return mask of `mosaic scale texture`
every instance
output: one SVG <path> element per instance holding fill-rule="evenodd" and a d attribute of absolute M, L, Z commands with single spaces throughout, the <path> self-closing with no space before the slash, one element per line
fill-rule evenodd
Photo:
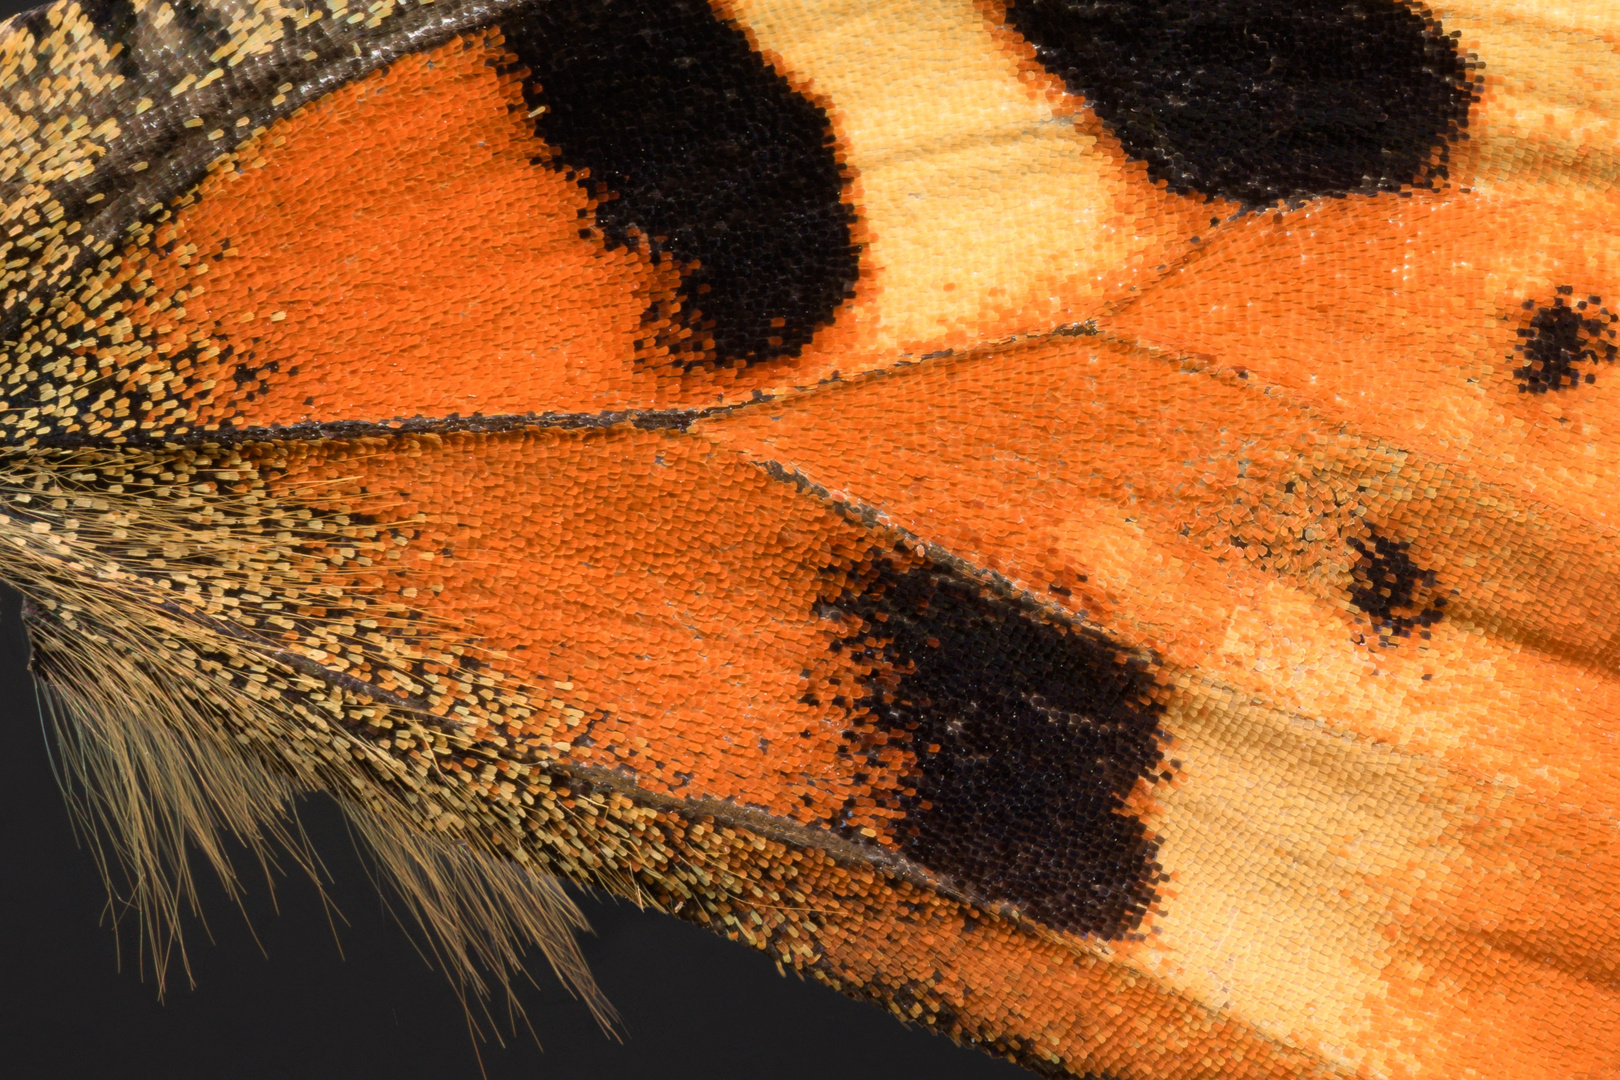
<path fill-rule="evenodd" d="M 369 5 L 72 0 L 0 25 L 0 575 L 24 592 L 37 673 L 73 731 L 163 746 L 195 770 L 200 803 L 232 805 L 221 776 L 266 795 L 328 789 L 365 829 L 493 879 L 558 874 L 655 905 L 910 1020 L 1054 1077 L 1609 1080 L 1620 1075 L 1620 519 L 1620 432 L 1607 417 L 1620 388 L 1620 9 L 1609 3 L 1476 0 L 383 0 Z"/>

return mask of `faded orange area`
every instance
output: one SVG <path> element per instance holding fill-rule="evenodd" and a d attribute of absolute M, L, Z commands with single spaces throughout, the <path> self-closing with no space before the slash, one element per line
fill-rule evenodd
<path fill-rule="evenodd" d="M 802 359 L 765 386 L 787 387 L 832 369 L 847 375 L 893 364 L 900 354 L 938 353 L 1084 321 L 1154 281 L 1199 236 L 1239 209 L 1233 203 L 1172 195 L 1148 178 L 1145 164 L 1129 160 L 1112 134 L 1036 60 L 1034 48 L 1004 27 L 996 5 L 967 0 L 727 0 L 724 6 L 778 68 L 827 105 L 857 186 L 852 198 L 861 215 L 865 249 L 862 285 L 835 325 L 808 346 Z"/>
<path fill-rule="evenodd" d="M 1608 810 L 1620 794 L 1620 688 L 1612 676 L 1617 537 L 1575 513 L 1406 450 L 1325 427 L 1320 413 L 1266 393 L 1260 380 L 1198 370 L 1117 345 L 1077 338 L 954 361 L 702 424 L 710 439 L 786 466 L 910 530 L 1157 651 L 1169 666 L 1244 689 L 1271 703 L 1434 761 L 1451 773 L 1453 826 L 1427 843 L 1459 851 L 1438 869 L 1403 865 L 1363 902 L 1386 912 L 1389 956 L 1363 959 L 1391 990 L 1366 1005 L 1371 1022 L 1354 1050 L 1402 1075 L 1447 1076 L 1458 1061 L 1489 1077 L 1538 1076 L 1564 1062 L 1609 1063 L 1619 1020 L 1615 987 L 1620 931 L 1610 900 L 1620 886 L 1620 859 Z M 1431 634 L 1369 645 L 1366 622 L 1346 603 L 1347 539 L 1369 523 L 1410 543 L 1414 560 L 1436 571 L 1452 602 Z M 1233 1001 L 1237 1015 L 1266 1019 L 1264 1002 Z M 1533 1069 L 1516 1068 L 1564 1042 Z M 1543 1016 L 1547 1029 L 1511 1019 Z"/>
<path fill-rule="evenodd" d="M 1472 1076 L 1518 1080 L 1607 1080 L 1620 1070 L 1620 936 L 1613 899 L 1620 891 L 1620 853 L 1614 839 L 1615 823 L 1599 809 L 1475 791 L 1460 796 L 1473 811 L 1455 822 L 1463 853 L 1443 874 L 1413 875 L 1411 866 L 1398 866 L 1375 887 L 1413 896 L 1390 912 L 1391 959 L 1380 975 L 1388 991 L 1369 998 L 1365 1043 L 1384 1049 L 1392 1077 Z"/>

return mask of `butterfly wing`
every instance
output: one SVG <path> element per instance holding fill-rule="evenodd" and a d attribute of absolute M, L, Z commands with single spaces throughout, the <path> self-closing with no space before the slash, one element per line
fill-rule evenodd
<path fill-rule="evenodd" d="M 1614 349 L 1607 13 L 1397 5 L 828 4 L 437 4 L 360 11 L 61 4 L 13 22 L 6 43 L 6 396 L 8 576 L 28 592 L 41 675 L 83 715 L 162 727 L 285 784 L 333 789 L 390 844 L 416 837 L 640 897 L 912 1019 L 1056 1075 L 1599 1075 L 1613 1067 L 1614 878 L 1609 480 L 1601 415 Z"/>

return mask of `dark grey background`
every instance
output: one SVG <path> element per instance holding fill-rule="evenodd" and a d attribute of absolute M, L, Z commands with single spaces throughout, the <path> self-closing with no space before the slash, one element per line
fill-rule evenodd
<path fill-rule="evenodd" d="M 158 1076 L 168 1078 L 477 1078 L 480 1070 L 459 1004 L 445 980 L 422 961 L 381 906 L 332 806 L 312 800 L 299 813 L 336 881 L 328 890 L 349 922 L 340 929 L 341 955 L 313 886 L 295 877 L 278 883 L 274 905 L 263 881 L 249 878 L 248 923 L 213 882 L 205 882 L 204 925 L 192 922 L 189 937 L 197 988 L 173 985 L 164 1003 L 133 968 L 130 946 L 120 974 L 113 933 L 102 920 L 106 896 L 88 854 L 75 845 L 42 738 L 15 595 L 6 591 L 0 633 L 0 908 L 0 1072 L 12 1080 Z M 608 1039 L 535 958 L 536 987 L 526 987 L 521 997 L 545 1050 L 525 1036 L 480 1048 L 488 1077 L 837 1078 L 841 1080 L 979 1077 L 1009 1080 L 1030 1075 L 792 976 L 783 979 L 765 957 L 672 919 L 589 897 L 584 904 L 597 933 L 584 947 L 599 982 L 622 1015 L 623 1044 Z M 0 18 L 33 5 L 0 1 Z"/>

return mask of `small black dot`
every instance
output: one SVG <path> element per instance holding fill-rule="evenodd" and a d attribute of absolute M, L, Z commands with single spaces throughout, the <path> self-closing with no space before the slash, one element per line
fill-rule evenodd
<path fill-rule="evenodd" d="M 1445 597 L 1432 597 L 1437 584 L 1436 574 L 1419 566 L 1409 555 L 1410 543 L 1383 536 L 1377 528 L 1370 528 L 1367 540 L 1351 536 L 1346 543 L 1357 555 L 1351 569 L 1351 583 L 1348 590 L 1351 603 L 1369 617 L 1381 643 L 1386 646 L 1393 644 L 1392 638 L 1409 638 L 1413 629 L 1419 629 L 1421 637 L 1428 638 L 1427 628 L 1441 621 L 1446 603 Z"/>
<path fill-rule="evenodd" d="M 1179 193 L 1197 192 L 1255 206 L 1329 195 L 1430 186 L 1444 178 L 1448 146 L 1465 128 L 1478 77 L 1446 32 L 1421 7 L 1396 0 L 1009 0 L 1008 22 L 1036 47 L 1038 58 L 1111 127 L 1129 155 L 1148 164 L 1150 175 Z"/>
<path fill-rule="evenodd" d="M 1596 382 L 1594 373 L 1578 371 L 1577 364 L 1613 363 L 1620 354 L 1616 341 L 1620 316 L 1601 306 L 1601 297 L 1593 296 L 1570 307 L 1564 298 L 1573 294 L 1572 286 L 1559 286 L 1551 305 L 1539 306 L 1529 299 L 1522 305 L 1525 311 L 1535 311 L 1528 322 L 1517 330 L 1516 358 L 1521 363 L 1513 372 L 1521 391 L 1537 394 L 1572 388 L 1583 382 L 1589 385 Z"/>

